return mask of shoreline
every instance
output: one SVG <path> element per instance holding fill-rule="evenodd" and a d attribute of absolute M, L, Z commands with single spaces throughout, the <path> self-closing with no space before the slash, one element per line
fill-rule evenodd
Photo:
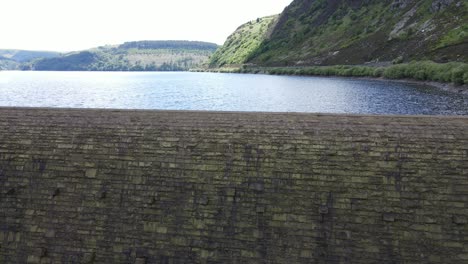
<path fill-rule="evenodd" d="M 387 78 L 383 77 L 361 76 L 353 76 L 331 75 L 309 74 L 300 74 L 276 73 L 272 73 L 268 70 L 273 70 L 274 68 L 269 69 L 261 68 L 250 68 L 244 69 L 240 68 L 229 68 L 221 69 L 223 68 L 211 69 L 198 69 L 191 71 L 194 72 L 228 73 L 243 74 L 263 74 L 267 75 L 288 76 L 316 77 L 331 78 L 358 79 L 365 80 L 384 81 L 388 81 L 401 83 L 421 85 L 430 86 L 437 89 L 455 94 L 468 95 L 468 84 L 458 85 L 450 82 L 441 82 L 426 80 L 420 80 L 408 78 L 396 79 Z"/>
<path fill-rule="evenodd" d="M 430 86 L 437 89 L 457 94 L 468 95 L 468 85 L 455 85 L 451 83 L 446 83 L 430 81 L 424 81 L 409 79 L 389 79 L 381 77 L 380 78 L 370 77 L 355 77 L 349 76 L 351 77 L 337 76 L 309 76 L 312 77 L 332 77 L 336 78 L 355 79 L 367 80 L 380 81 L 387 81 L 400 83 L 411 84 L 419 85 Z M 295 75 L 290 75 L 293 76 Z"/>

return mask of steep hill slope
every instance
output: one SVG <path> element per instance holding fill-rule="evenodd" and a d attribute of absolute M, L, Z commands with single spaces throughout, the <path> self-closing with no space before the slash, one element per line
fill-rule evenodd
<path fill-rule="evenodd" d="M 253 57 L 262 43 L 265 39 L 269 31 L 277 20 L 278 16 L 279 15 L 269 16 L 270 17 L 258 18 L 257 20 L 251 21 L 240 26 L 234 33 L 229 36 L 224 45 L 217 50 L 210 59 L 210 67 L 218 67 L 231 64 L 241 64 L 247 61 Z"/>
<path fill-rule="evenodd" d="M 295 0 L 281 15 L 268 41 L 261 46 L 261 54 L 252 61 L 257 63 L 271 65 L 311 65 L 359 64 L 368 62 L 391 61 L 397 58 L 405 60 L 420 59 L 430 59 L 441 62 L 448 61 L 460 61 L 467 62 L 468 38 L 468 5 L 466 1 L 455 0 L 316 0 Z"/>
<path fill-rule="evenodd" d="M 248 51 L 253 55 L 246 58 L 242 63 L 251 63 L 263 66 L 291 66 L 314 65 L 359 64 L 370 63 L 380 65 L 394 61 L 431 60 L 438 62 L 456 61 L 468 63 L 468 2 L 461 0 L 294 0 L 279 17 L 277 22 L 272 25 L 272 29 L 263 35 L 264 40 L 255 51 Z M 242 53 L 243 47 L 238 45 L 236 53 Z M 228 61 L 226 56 L 217 61 Z"/>
<path fill-rule="evenodd" d="M 128 42 L 118 46 L 106 46 L 84 51 L 65 54 L 61 57 L 44 59 L 38 60 L 28 65 L 24 66 L 24 69 L 39 70 L 76 71 L 156 71 L 185 70 L 198 65 L 207 61 L 209 57 L 216 50 L 218 46 L 212 43 L 188 41 L 139 41 L 137 42 Z"/>

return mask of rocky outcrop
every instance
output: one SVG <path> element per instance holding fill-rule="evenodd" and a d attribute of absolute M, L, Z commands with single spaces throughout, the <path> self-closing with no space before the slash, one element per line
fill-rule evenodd
<path fill-rule="evenodd" d="M 408 22 L 415 14 L 417 10 L 417 7 L 415 6 L 405 14 L 399 22 L 398 22 L 390 33 L 389 36 L 389 40 L 391 40 L 394 38 L 398 37 L 402 33 L 404 28 Z"/>
<path fill-rule="evenodd" d="M 434 0 L 431 6 L 431 11 L 434 12 L 438 12 L 443 10 L 448 7 L 448 6 L 454 2 L 454 0 Z"/>
<path fill-rule="evenodd" d="M 409 3 L 413 2 L 413 0 L 394 0 L 394 1 L 391 6 L 392 9 L 403 9 L 407 7 Z"/>

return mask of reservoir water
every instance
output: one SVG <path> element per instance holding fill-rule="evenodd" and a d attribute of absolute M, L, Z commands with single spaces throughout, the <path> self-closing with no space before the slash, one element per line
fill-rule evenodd
<path fill-rule="evenodd" d="M 379 81 L 355 79 L 335 78 L 231 74 L 174 72 L 32 72 L 1 71 L 0 76 L 0 106 L 39 107 L 92 108 L 145 109 L 239 111 L 292 112 L 381 114 L 452 115 L 468 115 L 468 96 L 446 92 L 427 86 L 388 81 Z"/>

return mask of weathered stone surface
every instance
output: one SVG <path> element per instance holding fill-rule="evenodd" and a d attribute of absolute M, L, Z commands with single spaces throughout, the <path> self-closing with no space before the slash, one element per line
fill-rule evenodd
<path fill-rule="evenodd" d="M 394 9 L 403 9 L 407 7 L 409 3 L 415 2 L 412 0 L 394 0 L 391 6 L 393 10 Z"/>
<path fill-rule="evenodd" d="M 465 263 L 468 258 L 468 117 L 453 117 L 345 116 L 341 115 L 144 111 L 25 109 L 2 108 L 0 112 L 0 263 Z"/>
<path fill-rule="evenodd" d="M 432 1 L 431 10 L 433 12 L 438 12 L 446 8 L 456 0 L 434 0 Z"/>

